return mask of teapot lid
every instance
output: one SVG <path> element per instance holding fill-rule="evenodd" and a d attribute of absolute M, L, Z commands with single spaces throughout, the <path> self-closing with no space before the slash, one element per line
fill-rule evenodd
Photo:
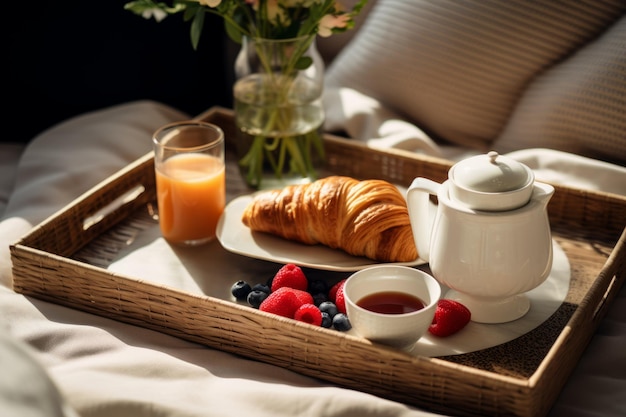
<path fill-rule="evenodd" d="M 490 151 L 489 153 L 469 158 L 456 164 L 452 180 L 458 185 L 472 191 L 488 193 L 500 193 L 518 190 L 523 188 L 532 180 L 530 171 L 521 163 L 510 158 L 498 154 L 498 152 Z"/>

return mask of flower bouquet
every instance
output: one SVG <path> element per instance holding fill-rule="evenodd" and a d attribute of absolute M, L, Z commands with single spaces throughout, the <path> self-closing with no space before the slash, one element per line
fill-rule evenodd
<path fill-rule="evenodd" d="M 158 22 L 170 14 L 182 13 L 184 19 L 191 22 L 190 34 L 193 47 L 197 48 L 206 13 L 217 14 L 224 19 L 226 32 L 231 39 L 243 46 L 235 64 L 238 81 L 234 85 L 235 121 L 241 133 L 238 145 L 239 165 L 249 186 L 261 188 L 268 179 L 265 174 L 268 170 L 273 180 L 269 185 L 311 181 L 316 177 L 315 162 L 323 158 L 323 145 L 320 131 L 324 118 L 321 100 L 323 85 L 323 63 L 315 48 L 316 34 L 325 37 L 354 27 L 355 19 L 368 0 L 358 0 L 350 10 L 346 10 L 335 0 L 174 0 L 168 3 L 151 0 L 136 0 L 126 4 L 125 8 L 146 18 L 155 18 Z"/>

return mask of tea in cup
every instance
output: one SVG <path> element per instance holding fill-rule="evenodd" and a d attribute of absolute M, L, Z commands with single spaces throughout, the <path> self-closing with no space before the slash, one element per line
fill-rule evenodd
<path fill-rule="evenodd" d="M 438 300 L 441 296 L 441 285 L 430 275 L 420 270 L 404 266 L 380 265 L 361 270 L 350 276 L 344 284 L 344 294 L 347 313 L 353 328 L 358 334 L 372 341 L 405 350 L 411 350 L 415 344 L 425 333 L 433 320 Z"/>

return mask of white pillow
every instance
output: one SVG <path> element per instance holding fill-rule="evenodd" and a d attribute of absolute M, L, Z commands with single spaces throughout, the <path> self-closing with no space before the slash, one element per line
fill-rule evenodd
<path fill-rule="evenodd" d="M 544 147 L 626 164 L 626 17 L 623 17 L 598 39 L 538 77 L 525 92 L 503 132 L 494 144 L 494 148 L 502 153 L 523 148 Z"/>
<path fill-rule="evenodd" d="M 624 11 L 624 0 L 609 0 L 600 5 L 594 0 L 585 0 L 574 3 L 566 2 L 516 0 L 512 1 L 400 0 L 379 0 L 354 38 L 328 68 L 326 82 L 328 88 L 346 87 L 352 88 L 379 101 L 393 111 L 404 116 L 434 137 L 479 150 L 488 147 L 504 127 L 520 96 L 526 87 L 538 73 L 563 59 L 597 35 Z"/>

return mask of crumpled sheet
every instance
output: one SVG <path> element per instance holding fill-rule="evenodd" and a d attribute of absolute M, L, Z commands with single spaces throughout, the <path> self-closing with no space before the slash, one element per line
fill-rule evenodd
<path fill-rule="evenodd" d="M 42 134 L 22 151 L 11 145 L 0 145 L 2 184 L 0 210 L 4 209 L 0 222 L 0 383 L 0 408 L 6 416 L 88 417 L 197 416 L 342 416 L 410 417 L 437 415 L 411 407 L 300 375 L 279 367 L 249 360 L 153 331 L 23 296 L 12 291 L 8 246 L 37 224 L 91 187 L 150 150 L 150 135 L 159 125 L 188 117 L 166 106 L 151 102 L 135 102 L 74 118 Z M 550 416 L 623 416 L 626 409 L 626 355 L 626 289 L 622 289 L 552 410 Z M 386 124 L 397 137 L 392 140 L 378 124 L 386 119 L 375 112 L 359 116 L 371 132 L 383 132 L 375 143 L 391 146 L 398 140 L 406 145 L 413 134 L 420 135 L 418 128 L 400 121 Z M 581 183 L 624 193 L 623 167 L 609 167 L 614 169 L 603 184 L 588 184 L 603 177 L 585 170 Z M 558 154 L 540 151 L 525 161 L 537 162 L 537 167 L 550 172 L 561 166 L 553 163 Z M 437 150 L 436 144 L 427 141 L 419 149 Z M 576 169 L 565 177 L 558 177 L 570 183 L 575 180 Z M 546 154 L 548 159 L 536 157 Z"/>

